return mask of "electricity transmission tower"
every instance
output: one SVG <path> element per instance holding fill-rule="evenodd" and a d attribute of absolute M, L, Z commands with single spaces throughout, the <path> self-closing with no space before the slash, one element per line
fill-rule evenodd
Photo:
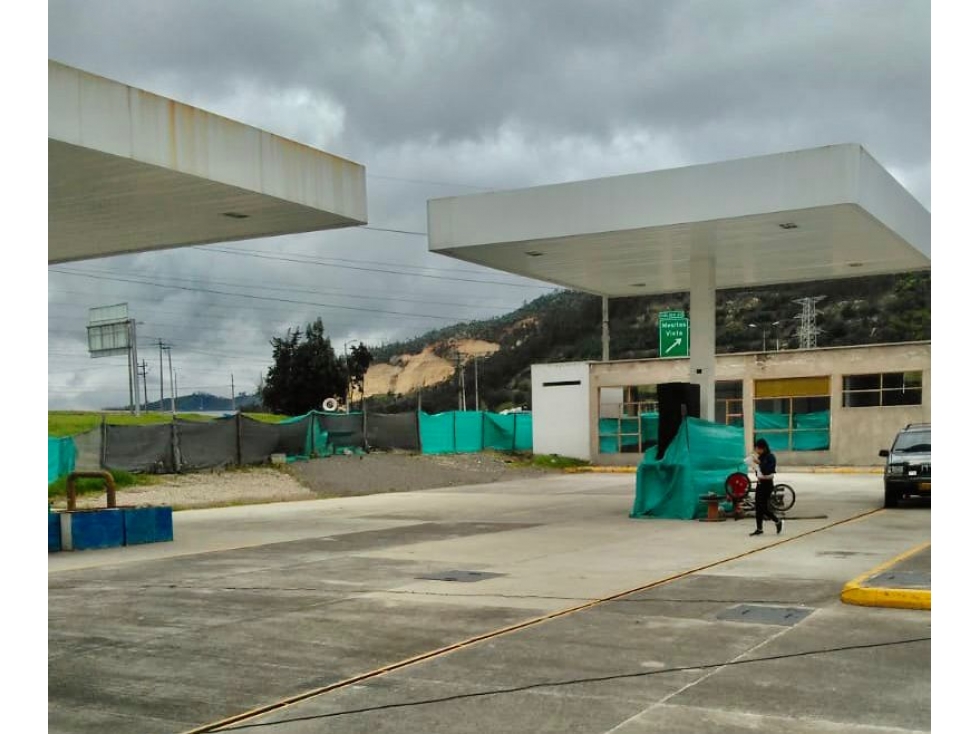
<path fill-rule="evenodd" d="M 792 301 L 802 306 L 802 313 L 796 316 L 800 322 L 797 332 L 800 349 L 816 348 L 818 344 L 818 335 L 821 331 L 816 324 L 817 313 L 816 304 L 826 296 L 817 296 L 798 299 Z"/>

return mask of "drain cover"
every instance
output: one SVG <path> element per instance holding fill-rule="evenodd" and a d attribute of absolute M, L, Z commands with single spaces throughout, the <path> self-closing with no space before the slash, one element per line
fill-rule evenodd
<path fill-rule="evenodd" d="M 792 626 L 812 613 L 813 609 L 794 607 L 764 606 L 757 605 L 740 605 L 725 610 L 717 615 L 718 620 L 735 621 L 756 624 L 769 624 L 785 626 Z"/>
<path fill-rule="evenodd" d="M 452 582 L 476 582 L 492 578 L 503 576 L 504 574 L 477 571 L 461 570 L 451 570 L 449 571 L 439 572 L 432 574 L 415 577 L 422 580 L 432 580 Z"/>

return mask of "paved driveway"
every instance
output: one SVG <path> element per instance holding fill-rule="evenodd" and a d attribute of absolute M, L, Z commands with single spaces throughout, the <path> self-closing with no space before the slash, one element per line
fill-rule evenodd
<path fill-rule="evenodd" d="M 881 511 L 880 476 L 799 474 L 779 476 L 795 486 L 800 499 L 784 534 L 750 538 L 751 522 L 629 520 L 634 478 L 629 475 L 561 475 L 489 485 L 274 505 L 191 511 L 176 513 L 174 543 L 49 556 L 49 727 L 51 732 L 184 732 L 222 730 L 293 732 L 761 732 L 924 731 L 930 722 L 930 612 L 845 606 L 838 597 L 845 582 L 930 538 L 930 510 L 923 506 Z"/>

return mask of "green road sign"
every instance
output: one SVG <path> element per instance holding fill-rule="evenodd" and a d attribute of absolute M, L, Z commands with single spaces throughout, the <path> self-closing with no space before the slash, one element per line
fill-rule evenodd
<path fill-rule="evenodd" d="M 664 311 L 659 313 L 659 317 L 660 321 L 664 320 L 681 319 L 686 319 L 686 315 L 684 311 Z"/>
<path fill-rule="evenodd" d="M 689 321 L 685 318 L 664 318 L 661 313 L 659 323 L 659 357 L 689 357 Z"/>

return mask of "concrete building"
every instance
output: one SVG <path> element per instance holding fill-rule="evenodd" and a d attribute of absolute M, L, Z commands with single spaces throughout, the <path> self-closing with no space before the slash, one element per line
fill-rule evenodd
<path fill-rule="evenodd" d="M 869 466 L 884 462 L 878 456 L 879 449 L 889 447 L 898 429 L 911 422 L 931 422 L 931 342 L 900 344 L 719 355 L 716 361 L 714 416 L 718 422 L 745 426 L 746 444 L 756 435 L 764 435 L 776 447 L 780 463 L 787 466 Z M 656 413 L 656 386 L 661 383 L 685 381 L 689 374 L 689 359 L 647 359 L 533 365 L 532 372 L 535 453 L 573 456 L 603 465 L 635 465 L 644 446 L 655 440 L 654 424 L 641 419 Z M 785 415 L 784 425 L 757 425 L 761 417 Z M 811 420 L 826 418 L 825 428 Z"/>

